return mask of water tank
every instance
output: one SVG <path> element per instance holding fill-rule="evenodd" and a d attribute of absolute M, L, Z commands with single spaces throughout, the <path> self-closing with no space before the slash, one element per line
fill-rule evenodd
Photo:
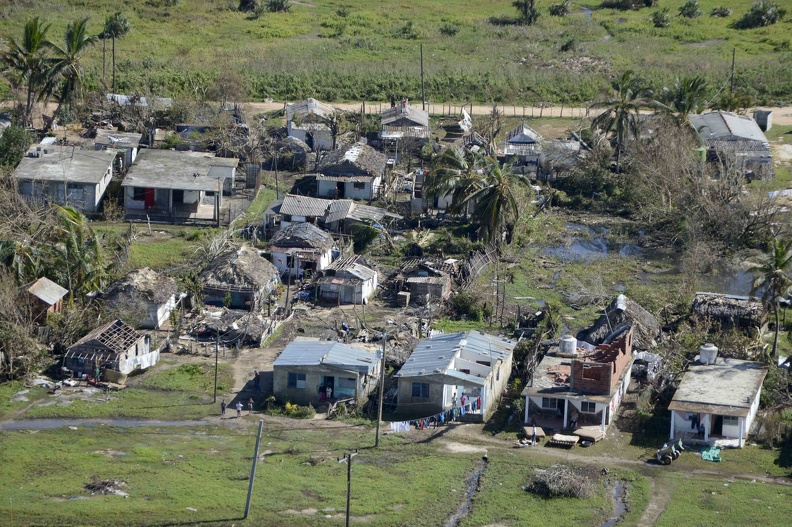
<path fill-rule="evenodd" d="M 566 335 L 560 339 L 559 345 L 559 349 L 561 353 L 566 354 L 575 354 L 577 347 L 577 341 L 575 337 L 570 335 Z"/>
<path fill-rule="evenodd" d="M 700 347 L 699 352 L 699 361 L 703 364 L 714 364 L 719 350 L 716 346 L 711 343 L 706 343 Z"/>

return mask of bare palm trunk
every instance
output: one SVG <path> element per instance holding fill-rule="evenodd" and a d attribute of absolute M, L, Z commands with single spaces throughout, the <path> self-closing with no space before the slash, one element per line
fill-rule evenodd
<path fill-rule="evenodd" d="M 105 82 L 106 72 L 106 39 L 103 35 L 102 42 L 103 40 L 103 63 L 102 76 L 102 80 L 103 84 Z"/>
<path fill-rule="evenodd" d="M 113 35 L 112 40 L 112 89 L 113 93 L 116 93 L 116 74 L 115 51 L 115 35 Z"/>
<path fill-rule="evenodd" d="M 32 93 L 33 83 L 32 78 L 28 80 L 27 99 L 25 111 L 26 125 L 32 125 L 32 120 L 31 116 L 32 112 Z"/>
<path fill-rule="evenodd" d="M 780 329 L 779 322 L 779 303 L 780 302 L 776 301 L 774 307 L 775 328 L 774 335 L 774 339 L 772 351 L 772 357 L 777 365 L 778 357 L 777 353 L 778 349 L 778 345 L 779 329 Z"/>

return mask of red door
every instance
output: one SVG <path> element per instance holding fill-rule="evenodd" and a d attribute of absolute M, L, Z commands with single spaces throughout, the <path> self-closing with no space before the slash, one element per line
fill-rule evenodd
<path fill-rule="evenodd" d="M 145 208 L 151 208 L 156 205 L 155 198 L 155 189 L 151 188 L 145 188 Z"/>

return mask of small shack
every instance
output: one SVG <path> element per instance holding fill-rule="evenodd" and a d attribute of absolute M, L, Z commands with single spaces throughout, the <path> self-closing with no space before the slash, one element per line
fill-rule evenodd
<path fill-rule="evenodd" d="M 20 292 L 24 294 L 23 302 L 28 302 L 31 307 L 35 320 L 40 320 L 45 319 L 48 314 L 54 312 L 60 312 L 62 309 L 62 300 L 69 291 L 44 276 L 35 281 L 25 285 L 20 288 Z"/>
<path fill-rule="evenodd" d="M 429 258 L 411 258 L 404 262 L 397 273 L 392 276 L 391 280 L 395 285 L 397 292 L 405 290 L 410 292 L 410 301 L 421 303 L 428 301 L 444 301 L 450 297 L 452 290 L 453 278 L 458 272 L 458 262 L 454 260 L 448 260 L 442 261 Z"/>
<path fill-rule="evenodd" d="M 703 292 L 697 292 L 692 303 L 691 310 L 694 316 L 700 318 L 706 318 L 718 323 L 724 330 L 735 328 L 751 334 L 764 329 L 768 321 L 768 312 L 761 300 L 755 297 L 742 296 Z"/>
<path fill-rule="evenodd" d="M 362 256 L 354 255 L 338 259 L 322 272 L 323 276 L 317 280 L 318 297 L 325 302 L 344 304 L 366 304 L 375 292 L 378 284 L 378 274 L 374 267 Z"/>
<path fill-rule="evenodd" d="M 179 292 L 176 281 L 149 268 L 145 267 L 131 272 L 119 280 L 110 285 L 100 297 L 106 307 L 116 313 L 123 312 L 127 320 L 134 319 L 134 325 L 148 329 L 159 329 L 168 322 L 170 314 L 187 294 Z"/>
<path fill-rule="evenodd" d="M 258 251 L 249 246 L 243 246 L 217 257 L 200 275 L 203 286 L 204 302 L 210 305 L 223 306 L 237 309 L 260 310 L 268 301 L 269 296 L 274 293 L 279 282 L 279 273 L 276 267 L 260 255 Z"/>
<path fill-rule="evenodd" d="M 77 374 L 84 374 L 96 377 L 97 369 L 99 373 L 99 380 L 123 381 L 126 375 L 137 369 L 145 369 L 156 364 L 159 359 L 159 350 L 151 350 L 149 335 L 139 333 L 120 319 L 116 319 L 93 330 L 73 345 L 68 348 L 63 360 L 63 366 Z"/>

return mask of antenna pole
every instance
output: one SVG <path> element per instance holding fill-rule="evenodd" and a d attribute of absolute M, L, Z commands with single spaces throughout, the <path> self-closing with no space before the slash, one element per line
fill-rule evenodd
<path fill-rule="evenodd" d="M 733 50 L 730 81 L 730 96 L 733 96 L 734 89 L 735 69 L 736 47 Z"/>
<path fill-rule="evenodd" d="M 424 45 L 420 44 L 420 56 L 421 78 L 422 110 L 426 110 L 425 90 L 424 83 L 424 74 L 423 51 L 423 46 Z"/>

